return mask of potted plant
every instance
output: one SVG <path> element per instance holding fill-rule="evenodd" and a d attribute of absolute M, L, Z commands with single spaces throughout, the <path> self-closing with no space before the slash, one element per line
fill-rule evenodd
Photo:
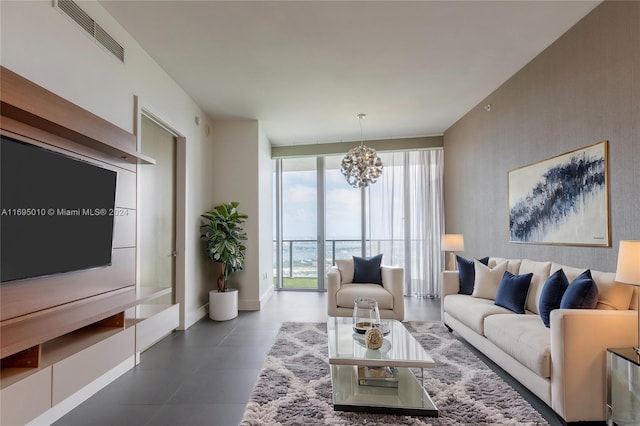
<path fill-rule="evenodd" d="M 237 314 L 237 290 L 227 288 L 229 274 L 243 269 L 246 249 L 243 242 L 247 240 L 246 233 L 242 230 L 242 225 L 248 216 L 238 212 L 238 201 L 215 206 L 213 210 L 200 215 L 205 219 L 205 223 L 200 227 L 201 239 L 205 241 L 205 251 L 208 259 L 219 264 L 221 272 L 217 279 L 217 291 L 210 291 L 210 317 L 215 320 L 223 320 L 235 318 Z"/>

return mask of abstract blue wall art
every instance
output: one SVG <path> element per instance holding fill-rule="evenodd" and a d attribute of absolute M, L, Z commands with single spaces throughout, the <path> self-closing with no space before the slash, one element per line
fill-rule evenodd
<path fill-rule="evenodd" d="M 511 242 L 526 243 L 601 246 L 610 246 L 608 192 L 607 141 L 602 141 L 595 144 L 542 161 L 509 171 L 508 180 L 509 233 Z"/>

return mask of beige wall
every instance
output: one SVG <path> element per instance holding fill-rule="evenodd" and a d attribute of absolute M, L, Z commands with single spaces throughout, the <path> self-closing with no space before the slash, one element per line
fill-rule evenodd
<path fill-rule="evenodd" d="M 216 149 L 211 166 L 215 184 L 213 204 L 209 208 L 222 203 L 238 201 L 240 212 L 249 215 L 244 227 L 248 237 L 244 270 L 230 275 L 230 286 L 239 288 L 239 310 L 259 310 L 266 297 L 272 289 L 269 285 L 272 281 L 271 248 L 271 223 L 272 219 L 271 184 L 272 179 L 269 143 L 260 128 L 258 121 L 215 121 L 213 128 L 213 138 Z"/>
<path fill-rule="evenodd" d="M 549 259 L 576 266 L 615 271 L 619 239 L 640 239 L 640 2 L 622 2 L 606 1 L 598 7 L 444 133 L 446 232 L 465 234 L 465 256 L 500 256 L 542 260 Z M 610 216 L 612 248 L 518 244 L 508 242 L 506 179 L 508 170 L 576 149 L 605 139 L 609 140 Z M 489 113 L 484 108 L 485 104 L 492 104 Z"/>
<path fill-rule="evenodd" d="M 273 221 L 273 163 L 271 156 L 271 145 L 264 132 L 259 126 L 259 138 L 258 151 L 259 173 L 258 191 L 259 197 L 259 237 L 260 241 L 259 250 L 259 262 L 260 282 L 259 295 L 261 307 L 263 305 L 274 290 L 273 281 L 273 243 L 274 238 Z"/>
<path fill-rule="evenodd" d="M 149 56 L 109 14 L 95 1 L 82 1 L 79 5 L 126 49 L 124 65 L 113 58 L 51 6 L 51 0 L 34 1 L 0 1 L 0 58 L 2 65 L 43 87 L 105 119 L 129 132 L 135 132 L 134 95 L 139 97 L 140 105 L 184 136 L 186 147 L 184 158 L 184 198 L 178 207 L 178 215 L 184 217 L 184 226 L 177 234 L 185 236 L 177 245 L 184 248 L 182 253 L 184 268 L 180 268 L 177 284 L 182 287 L 177 293 L 181 296 L 181 327 L 187 327 L 206 314 L 207 292 L 212 286 L 207 280 L 208 262 L 203 254 L 199 236 L 200 214 L 212 205 L 214 189 L 210 161 L 213 154 L 212 138 L 205 135 L 204 126 L 212 123 L 194 102 Z M 200 127 L 195 124 L 195 115 L 203 118 Z"/>

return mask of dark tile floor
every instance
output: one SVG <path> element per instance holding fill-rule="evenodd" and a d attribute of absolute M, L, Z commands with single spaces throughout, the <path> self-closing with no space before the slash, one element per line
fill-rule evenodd
<path fill-rule="evenodd" d="M 55 423 L 59 426 L 70 425 L 88 426 L 109 425 L 181 425 L 236 426 L 242 418 L 245 406 L 264 360 L 282 323 L 286 321 L 326 322 L 326 294 L 307 292 L 276 292 L 262 311 L 241 313 L 236 319 L 225 322 L 216 322 L 204 318 L 186 331 L 173 333 L 142 354 L 140 364 L 126 373 Z M 406 320 L 425 321 L 436 321 L 440 319 L 440 300 L 406 298 Z M 548 407 L 480 354 L 484 360 L 528 399 L 553 425 L 562 423 Z"/>

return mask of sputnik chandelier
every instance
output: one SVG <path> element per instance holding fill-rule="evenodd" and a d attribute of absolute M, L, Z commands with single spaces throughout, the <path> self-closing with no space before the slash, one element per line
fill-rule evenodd
<path fill-rule="evenodd" d="M 360 145 L 350 149 L 343 159 L 341 165 L 341 172 L 345 177 L 349 185 L 355 188 L 364 188 L 371 184 L 375 183 L 377 179 L 381 176 L 383 166 L 381 160 L 374 149 L 364 145 L 362 121 L 366 116 L 366 114 L 357 114 L 360 123 L 361 141 Z"/>

